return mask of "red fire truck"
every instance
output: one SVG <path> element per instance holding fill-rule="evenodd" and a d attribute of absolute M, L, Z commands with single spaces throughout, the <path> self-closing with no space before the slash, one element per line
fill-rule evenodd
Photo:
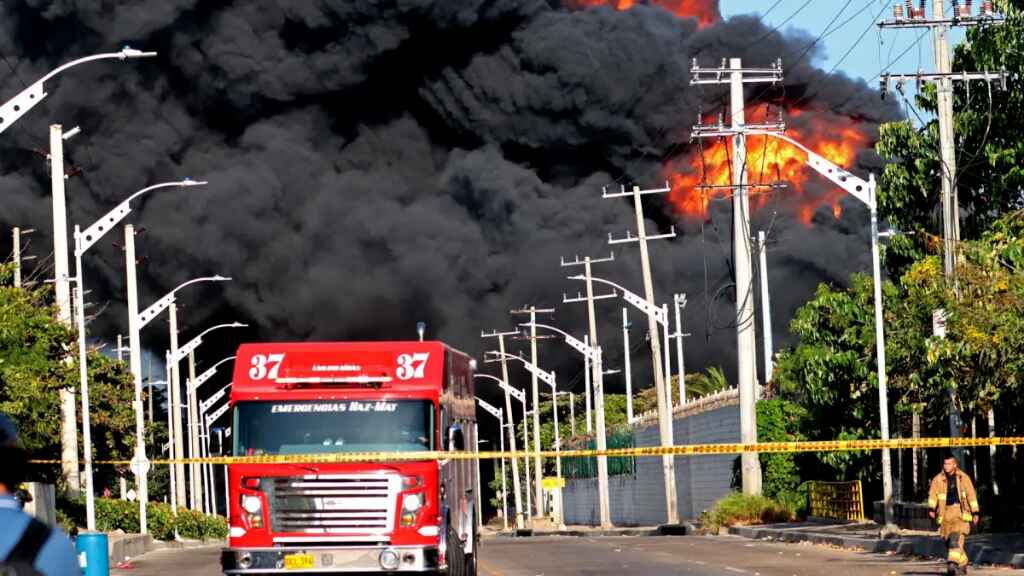
<path fill-rule="evenodd" d="M 378 572 L 437 572 L 461 576 L 475 576 L 479 538 L 475 492 L 478 488 L 476 463 L 470 459 L 425 458 L 421 460 L 347 463 L 317 462 L 304 457 L 302 463 L 233 464 L 229 466 L 229 546 L 221 553 L 224 574 Z M 476 450 L 475 406 L 473 384 L 474 359 L 440 342 L 347 342 L 339 343 L 247 343 L 238 349 L 230 398 L 233 409 L 233 453 L 237 456 L 338 454 L 348 452 L 459 452 Z"/>

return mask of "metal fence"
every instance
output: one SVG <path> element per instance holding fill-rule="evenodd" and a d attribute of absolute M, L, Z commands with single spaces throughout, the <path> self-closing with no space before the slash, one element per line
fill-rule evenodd
<path fill-rule="evenodd" d="M 567 478 L 593 478 L 597 476 L 597 457 L 573 457 L 571 458 L 563 458 L 562 464 L 563 476 Z M 634 474 L 635 470 L 635 457 L 608 457 L 608 472 L 610 476 Z M 607 437 L 607 445 L 608 449 L 631 448 L 635 447 L 634 435 L 630 429 L 623 429 L 610 432 Z M 596 439 L 590 438 L 576 439 L 567 443 L 565 449 L 596 449 Z"/>
<path fill-rule="evenodd" d="M 810 481 L 808 485 L 808 515 L 812 517 L 837 520 L 860 521 L 865 519 L 861 481 L 841 482 L 830 482 Z"/>

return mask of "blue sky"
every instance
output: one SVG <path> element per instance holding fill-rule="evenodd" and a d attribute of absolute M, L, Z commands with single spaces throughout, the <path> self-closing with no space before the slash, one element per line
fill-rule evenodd
<path fill-rule="evenodd" d="M 847 0 L 792 0 L 782 0 L 768 13 L 777 0 L 719 0 L 724 18 L 739 14 L 758 13 L 771 27 L 781 26 L 780 30 L 802 29 L 816 39 L 836 15 L 841 14 L 823 41 L 823 57 L 814 62 L 817 66 L 829 70 L 853 47 L 852 51 L 839 66 L 838 70 L 852 77 L 864 79 L 877 86 L 877 76 L 883 69 L 895 73 L 912 73 L 921 68 L 931 70 L 933 64 L 931 34 L 926 34 L 918 41 L 924 29 L 887 29 L 880 32 L 875 23 L 877 19 L 892 19 L 893 0 L 852 0 L 842 13 Z M 963 39 L 963 32 L 954 32 L 950 40 L 954 45 Z M 932 3 L 928 2 L 927 10 L 930 14 Z M 946 10 L 951 10 L 947 1 Z M 847 24 L 839 26 L 848 19 Z"/>

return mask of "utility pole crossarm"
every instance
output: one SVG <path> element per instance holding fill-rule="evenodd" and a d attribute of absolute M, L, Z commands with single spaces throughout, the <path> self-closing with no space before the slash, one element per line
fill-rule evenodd
<path fill-rule="evenodd" d="M 611 245 L 639 242 L 640 238 L 632 235 L 631 231 L 627 230 L 624 236 L 620 238 L 614 238 L 612 234 L 608 232 L 608 243 Z M 656 235 L 646 235 L 646 240 L 654 240 L 675 238 L 677 234 L 674 225 L 670 227 L 670 232 Z"/>
<path fill-rule="evenodd" d="M 578 292 L 577 297 L 570 297 L 563 293 L 563 303 L 576 303 L 587 302 L 588 298 L 581 293 Z M 613 292 L 608 294 L 594 295 L 591 300 L 595 300 L 613 299 L 618 297 L 617 293 Z"/>

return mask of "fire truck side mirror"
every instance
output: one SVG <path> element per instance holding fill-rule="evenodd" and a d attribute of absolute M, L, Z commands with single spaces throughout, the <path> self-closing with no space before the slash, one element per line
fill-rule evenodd
<path fill-rule="evenodd" d="M 449 429 L 449 451 L 465 451 L 465 440 L 463 432 L 460 426 L 456 425 L 452 425 Z"/>
<path fill-rule="evenodd" d="M 225 447 L 224 428 L 214 428 L 210 430 L 211 434 L 210 441 L 210 455 L 218 457 L 226 455 Z"/>

